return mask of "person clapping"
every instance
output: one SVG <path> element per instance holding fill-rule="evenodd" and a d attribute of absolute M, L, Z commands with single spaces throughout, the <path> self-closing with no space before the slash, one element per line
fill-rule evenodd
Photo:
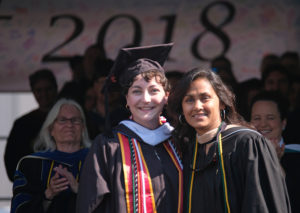
<path fill-rule="evenodd" d="M 13 192 L 13 196 L 11 204 L 11 212 L 15 212 L 19 213 L 26 212 L 53 212 L 57 213 L 62 212 L 66 213 L 75 211 L 75 202 L 76 200 L 81 167 L 88 151 L 89 143 L 89 137 L 87 132 L 85 119 L 81 107 L 75 101 L 64 99 L 60 99 L 53 107 L 50 111 L 42 127 L 39 137 L 34 145 L 35 153 L 24 157 L 19 161 L 14 177 Z"/>

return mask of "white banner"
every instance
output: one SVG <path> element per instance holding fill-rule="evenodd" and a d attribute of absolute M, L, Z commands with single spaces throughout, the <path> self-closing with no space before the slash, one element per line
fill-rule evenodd
<path fill-rule="evenodd" d="M 171 52 L 170 58 L 165 65 L 166 70 L 177 70 L 186 71 L 194 67 L 203 65 L 207 66 L 212 58 L 223 54 L 232 61 L 234 73 L 239 81 L 254 77 L 260 77 L 259 69 L 260 61 L 265 54 L 274 53 L 279 55 L 288 50 L 300 52 L 300 6 L 299 1 L 271 0 L 258 1 L 246 0 L 224 1 L 196 0 L 153 0 L 149 1 L 133 0 L 28 0 L 1 0 L 0 8 L 0 91 L 24 91 L 29 90 L 28 75 L 38 69 L 43 68 L 49 68 L 54 71 L 60 86 L 71 77 L 70 69 L 67 62 L 68 58 L 76 54 L 82 54 L 89 45 L 96 43 L 103 45 L 107 56 L 114 60 L 119 49 L 127 45 L 146 45 L 170 42 L 176 43 Z"/>

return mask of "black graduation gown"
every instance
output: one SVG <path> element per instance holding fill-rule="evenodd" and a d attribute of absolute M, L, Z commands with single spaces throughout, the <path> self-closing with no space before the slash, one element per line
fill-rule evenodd
<path fill-rule="evenodd" d="M 14 173 L 19 160 L 23 157 L 32 153 L 34 153 L 33 147 L 34 141 L 38 135 L 48 113 L 49 112 L 44 112 L 38 109 L 36 109 L 21 117 L 14 121 L 14 123 L 7 140 L 4 157 L 5 166 L 9 180 L 13 182 L 14 178 Z"/>
<path fill-rule="evenodd" d="M 222 132 L 224 164 L 226 175 L 229 202 L 231 213 L 264 213 L 268 212 L 273 213 L 282 213 L 291 212 L 287 190 L 281 168 L 276 154 L 274 149 L 270 143 L 266 141 L 264 137 L 255 131 L 241 127 L 234 127 Z M 210 148 L 207 155 L 205 152 L 205 144 L 198 144 L 198 149 L 192 193 L 192 208 L 191 212 L 197 212 L 201 213 L 205 212 L 214 213 L 218 213 L 225 212 L 223 189 L 219 161 L 218 150 L 214 158 L 215 149 L 217 148 L 216 137 L 209 142 L 214 143 Z M 186 147 L 183 154 L 184 158 L 184 188 L 185 192 L 184 203 L 184 212 L 187 212 L 188 191 L 192 168 L 192 162 L 195 140 Z"/>
<path fill-rule="evenodd" d="M 109 137 L 102 135 L 98 136 L 93 143 L 85 162 L 82 172 L 77 200 L 77 213 L 89 213 L 93 212 L 102 213 L 127 213 L 123 170 L 120 143 L 116 135 L 118 132 L 135 139 L 140 142 L 141 148 L 148 167 L 151 178 L 156 208 L 158 213 L 173 213 L 177 212 L 178 196 L 178 172 L 169 155 L 165 149 L 162 143 L 155 146 L 148 145 L 132 131 L 122 124 L 116 127 L 113 131 L 113 136 Z"/>
<path fill-rule="evenodd" d="M 292 212 L 296 213 L 300 212 L 300 169 L 299 171 L 300 165 L 300 152 L 285 152 L 281 160 L 281 163 L 284 169 L 286 176 L 286 183 L 288 190 L 291 206 Z"/>
<path fill-rule="evenodd" d="M 69 189 L 63 191 L 54 197 L 52 201 L 46 201 L 44 193 L 46 189 L 49 175 L 52 177 L 55 173 L 53 170 L 56 166 L 61 165 L 68 168 L 68 169 L 74 176 L 79 178 L 80 168 L 88 152 L 88 148 L 85 148 L 73 153 L 69 153 L 61 152 L 56 150 L 52 152 L 51 151 L 34 153 L 21 159 L 15 172 L 13 188 L 13 196 L 11 204 L 11 213 L 71 213 L 75 212 L 76 200 L 77 195 Z M 45 211 L 43 206 L 47 203 L 49 207 Z"/>

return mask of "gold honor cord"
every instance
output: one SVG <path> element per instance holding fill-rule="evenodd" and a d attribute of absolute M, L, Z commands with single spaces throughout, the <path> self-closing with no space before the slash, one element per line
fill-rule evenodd
<path fill-rule="evenodd" d="M 50 183 L 51 176 L 54 165 L 54 160 L 52 160 L 48 176 L 47 183 L 47 187 L 49 187 Z M 82 163 L 83 162 L 79 161 L 78 168 L 78 172 L 76 176 L 77 183 L 79 180 L 79 175 Z"/>
<path fill-rule="evenodd" d="M 191 208 L 192 204 L 191 206 L 192 198 L 192 190 L 194 178 L 195 168 L 196 160 L 197 156 L 198 144 L 197 138 L 196 136 L 195 145 L 193 157 L 193 164 L 191 177 L 190 182 L 189 193 L 188 197 L 189 195 L 188 206 L 188 213 L 191 213 Z"/>
<path fill-rule="evenodd" d="M 80 159 L 78 166 L 78 172 L 76 176 L 76 179 L 78 183 L 79 181 L 79 176 L 81 168 L 82 163 Z"/>
<path fill-rule="evenodd" d="M 220 133 L 219 135 L 218 142 L 219 156 L 221 160 L 220 163 L 222 175 L 222 179 L 223 187 L 225 202 L 225 212 L 231 213 L 230 212 L 230 208 L 228 196 L 227 185 L 225 169 L 223 155 L 222 141 L 222 137 Z"/>
<path fill-rule="evenodd" d="M 51 166 L 49 171 L 47 183 L 47 187 L 49 187 L 51 176 L 54 164 L 54 160 L 52 160 Z"/>
<path fill-rule="evenodd" d="M 222 122 L 219 128 L 217 135 L 218 144 L 218 148 L 220 163 L 222 179 L 222 181 L 224 196 L 225 202 L 224 200 L 225 206 L 225 211 L 226 213 L 230 213 L 230 208 L 228 196 L 227 185 L 225 169 L 223 155 L 222 139 L 221 132 L 225 127 Z M 191 213 L 192 205 L 192 192 L 194 179 L 195 171 L 196 160 L 197 156 L 198 146 L 197 136 L 195 142 L 193 157 L 193 160 L 192 171 L 189 185 L 188 204 L 187 211 L 188 209 L 188 213 Z"/>

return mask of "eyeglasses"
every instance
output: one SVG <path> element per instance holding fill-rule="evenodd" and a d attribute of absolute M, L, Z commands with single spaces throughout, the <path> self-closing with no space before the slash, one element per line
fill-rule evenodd
<path fill-rule="evenodd" d="M 69 121 L 74 125 L 81 125 L 83 122 L 82 118 L 77 117 L 69 118 L 62 117 L 58 117 L 55 121 L 59 124 L 65 124 Z"/>

